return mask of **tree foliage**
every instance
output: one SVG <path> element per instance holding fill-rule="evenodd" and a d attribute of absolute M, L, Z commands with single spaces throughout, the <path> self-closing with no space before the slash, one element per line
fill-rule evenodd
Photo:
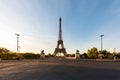
<path fill-rule="evenodd" d="M 48 58 L 53 57 L 54 57 L 54 55 L 50 53 L 44 57 Z"/>
<path fill-rule="evenodd" d="M 81 58 L 85 59 L 89 58 L 88 57 L 87 53 L 83 53 L 81 56 Z"/>
<path fill-rule="evenodd" d="M 24 57 L 22 58 L 29 59 L 36 59 L 40 58 L 40 54 L 36 54 L 28 52 L 24 53 L 22 53 L 20 54 Z"/>
<path fill-rule="evenodd" d="M 113 58 L 113 54 L 112 54 L 106 50 L 103 50 L 102 53 L 104 58 Z"/>
<path fill-rule="evenodd" d="M 16 59 L 17 57 L 17 53 L 11 51 L 6 48 L 0 48 L 0 58 L 3 60 Z"/>
<path fill-rule="evenodd" d="M 1 48 L 0 46 L 0 58 L 3 60 L 13 60 L 18 58 L 21 59 L 39 59 L 40 58 L 40 54 L 30 53 L 32 52 L 21 53 L 17 54 L 19 53 L 13 52 L 11 51 L 6 48 Z M 98 54 L 102 52 L 98 51 L 98 49 L 94 47 L 90 49 L 88 49 L 87 53 L 82 54 L 80 55 L 81 59 L 86 59 L 87 58 L 94 59 L 98 58 Z M 103 57 L 103 58 L 107 59 L 109 59 L 107 58 L 112 59 L 114 55 L 107 51 L 108 50 L 104 50 L 102 51 Z M 50 54 L 44 56 L 47 58 L 54 57 L 54 55 L 49 53 Z M 75 56 L 74 52 L 73 54 L 67 54 L 67 57 L 75 57 Z M 115 55 L 117 58 L 120 58 L 120 52 Z"/>
<path fill-rule="evenodd" d="M 75 57 L 75 54 L 73 53 L 71 54 L 67 54 L 66 57 Z"/>
<path fill-rule="evenodd" d="M 93 59 L 98 58 L 98 52 L 97 48 L 93 47 L 94 48 L 88 49 L 87 53 L 88 57 Z"/>

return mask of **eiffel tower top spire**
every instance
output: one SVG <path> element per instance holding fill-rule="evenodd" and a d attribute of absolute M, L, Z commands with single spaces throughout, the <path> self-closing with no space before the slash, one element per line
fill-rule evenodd
<path fill-rule="evenodd" d="M 62 40 L 62 29 L 61 24 L 62 20 L 60 16 L 59 21 L 59 35 L 58 40 Z"/>

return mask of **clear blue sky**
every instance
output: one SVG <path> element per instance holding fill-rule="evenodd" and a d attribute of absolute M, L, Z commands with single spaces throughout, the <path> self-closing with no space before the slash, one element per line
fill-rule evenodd
<path fill-rule="evenodd" d="M 81 53 L 86 52 L 88 48 L 89 49 L 93 47 L 97 47 L 100 51 L 100 35 L 102 34 L 106 35 L 103 38 L 103 49 L 110 50 L 110 48 L 116 48 L 117 51 L 120 51 L 120 4 L 120 0 L 0 0 L 0 47 L 5 47 L 9 49 L 9 50 L 16 51 L 16 38 L 15 33 L 19 33 L 20 35 L 20 51 L 23 52 L 34 52 L 38 53 L 42 50 L 44 49 L 46 53 L 53 53 L 55 48 L 57 44 L 58 36 L 58 20 L 60 16 L 62 17 L 62 21 L 63 37 L 64 45 L 67 50 L 68 53 L 73 53 L 77 50 L 76 49 L 80 50 Z"/>

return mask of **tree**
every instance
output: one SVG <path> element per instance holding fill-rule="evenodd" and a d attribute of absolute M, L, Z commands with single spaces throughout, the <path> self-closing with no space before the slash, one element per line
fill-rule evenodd
<path fill-rule="evenodd" d="M 50 53 L 45 56 L 47 58 L 54 57 L 54 55 Z"/>
<path fill-rule="evenodd" d="M 120 58 L 120 52 L 116 54 L 117 58 Z"/>
<path fill-rule="evenodd" d="M 8 59 L 10 51 L 11 50 L 9 50 L 6 48 L 0 48 L 0 55 L 2 59 Z"/>
<path fill-rule="evenodd" d="M 98 58 L 98 52 L 97 48 L 94 47 L 89 50 L 89 48 L 87 52 L 88 57 L 93 59 Z"/>
<path fill-rule="evenodd" d="M 22 58 L 29 59 L 35 59 L 40 58 L 40 54 L 36 54 L 28 52 L 20 54 L 24 57 Z"/>
<path fill-rule="evenodd" d="M 104 58 L 113 58 L 113 54 L 112 54 L 106 50 L 103 50 L 102 53 Z"/>
<path fill-rule="evenodd" d="M 89 57 L 88 56 L 87 53 L 83 53 L 81 56 L 81 58 L 85 59 Z"/>

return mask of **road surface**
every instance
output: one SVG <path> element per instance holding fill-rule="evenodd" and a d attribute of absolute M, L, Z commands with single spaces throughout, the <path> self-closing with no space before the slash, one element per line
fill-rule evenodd
<path fill-rule="evenodd" d="M 17 61 L 4 61 L 0 62 L 0 80 L 120 80 L 120 62 L 108 61 L 98 61 L 80 60 L 19 60 Z"/>

